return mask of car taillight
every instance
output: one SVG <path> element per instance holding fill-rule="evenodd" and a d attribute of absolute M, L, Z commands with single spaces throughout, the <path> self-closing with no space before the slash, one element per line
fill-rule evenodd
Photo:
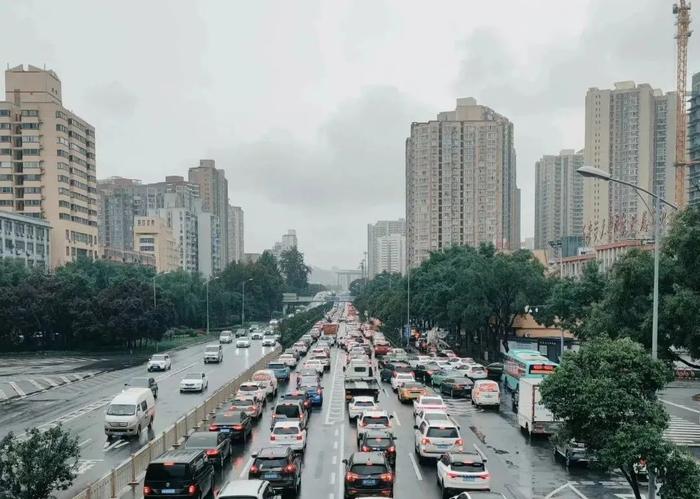
<path fill-rule="evenodd" d="M 423 437 L 421 441 L 422 445 L 427 445 L 431 444 L 431 440 L 428 438 Z"/>
<path fill-rule="evenodd" d="M 367 422 L 363 420 L 361 423 L 361 426 L 365 427 L 366 426 L 369 424 Z"/>
<path fill-rule="evenodd" d="M 455 445 L 459 446 L 463 446 L 463 439 L 460 438 L 455 441 Z"/>
<path fill-rule="evenodd" d="M 249 473 L 256 474 L 260 471 L 259 470 L 258 466 L 254 465 L 253 464 L 250 468 Z"/>
<path fill-rule="evenodd" d="M 345 477 L 347 482 L 353 482 L 359 479 L 360 478 L 358 474 L 351 472 L 347 472 Z"/>
<path fill-rule="evenodd" d="M 153 493 L 153 489 L 149 486 L 144 486 L 143 488 L 143 492 L 144 496 L 149 495 Z"/>
<path fill-rule="evenodd" d="M 297 469 L 296 465 L 292 464 L 288 464 L 283 468 L 283 472 L 286 473 L 295 473 Z"/>
<path fill-rule="evenodd" d="M 459 477 L 459 473 L 449 472 L 447 474 L 448 478 L 454 479 L 455 478 Z"/>
<path fill-rule="evenodd" d="M 392 473 L 382 473 L 380 477 L 382 481 L 388 482 L 392 482 L 394 479 L 394 474 Z"/>
<path fill-rule="evenodd" d="M 490 478 L 490 474 L 489 472 L 485 472 L 481 474 L 480 473 L 479 477 L 484 480 L 486 480 Z"/>
<path fill-rule="evenodd" d="M 208 449 L 206 452 L 207 456 L 217 456 L 219 455 L 219 451 L 216 449 Z"/>
<path fill-rule="evenodd" d="M 368 446 L 364 445 L 363 445 L 361 450 L 364 452 L 370 452 L 371 449 Z"/>
<path fill-rule="evenodd" d="M 396 450 L 395 446 L 390 446 L 387 450 L 388 453 L 395 453 L 396 451 Z"/>
<path fill-rule="evenodd" d="M 235 424 L 231 427 L 234 427 L 232 428 L 236 430 L 240 430 L 244 427 L 240 424 Z"/>
<path fill-rule="evenodd" d="M 270 440 L 273 441 L 277 440 L 276 439 L 276 436 L 273 434 L 270 435 Z"/>
<path fill-rule="evenodd" d="M 212 431 L 218 431 L 219 429 L 218 425 L 214 424 L 213 424 L 209 426 L 209 430 Z"/>
<path fill-rule="evenodd" d="M 301 434 L 297 434 L 296 436 L 296 440 L 301 440 L 303 439 L 303 435 Z"/>
<path fill-rule="evenodd" d="M 198 486 L 196 485 L 190 485 L 188 488 L 188 495 L 194 496 L 198 491 Z"/>

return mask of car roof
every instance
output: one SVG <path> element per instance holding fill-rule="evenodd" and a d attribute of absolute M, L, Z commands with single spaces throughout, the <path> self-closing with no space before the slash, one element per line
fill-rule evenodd
<path fill-rule="evenodd" d="M 225 485 L 221 491 L 218 497 L 222 499 L 226 499 L 227 497 L 234 497 L 247 496 L 258 497 L 267 482 L 263 480 L 244 480 L 232 480 Z"/>
<path fill-rule="evenodd" d="M 477 463 L 484 462 L 482 458 L 478 453 L 472 452 L 449 452 L 447 453 L 452 461 L 463 462 L 472 462 Z"/>
<path fill-rule="evenodd" d="M 388 430 L 383 430 L 374 429 L 370 430 L 367 430 L 364 434 L 366 437 L 371 438 L 394 438 L 394 436 L 392 432 Z"/>
<path fill-rule="evenodd" d="M 258 450 L 256 458 L 273 458 L 286 457 L 289 452 L 291 452 L 291 448 L 286 446 L 273 446 L 269 447 L 264 447 Z"/>
<path fill-rule="evenodd" d="M 203 451 L 200 449 L 194 449 L 178 448 L 180 449 L 168 451 L 157 458 L 152 460 L 150 464 L 162 464 L 168 462 L 188 463 L 198 457 Z"/>
<path fill-rule="evenodd" d="M 147 393 L 151 394 L 152 392 L 149 388 L 137 387 L 130 387 L 115 396 L 110 403 L 113 404 L 134 404 L 136 400 Z"/>
<path fill-rule="evenodd" d="M 352 397 L 352 401 L 370 401 L 375 402 L 375 401 L 374 397 L 370 396 L 356 396 Z"/>
<path fill-rule="evenodd" d="M 382 463 L 386 464 L 386 459 L 383 453 L 374 451 L 376 452 L 356 452 L 352 454 L 351 459 L 353 464 L 364 464 L 373 463 L 377 464 Z"/>
<path fill-rule="evenodd" d="M 274 427 L 280 426 L 281 427 L 297 427 L 301 430 L 300 424 L 301 425 L 300 421 L 296 420 L 289 420 L 281 419 L 283 420 L 278 420 L 274 423 Z"/>

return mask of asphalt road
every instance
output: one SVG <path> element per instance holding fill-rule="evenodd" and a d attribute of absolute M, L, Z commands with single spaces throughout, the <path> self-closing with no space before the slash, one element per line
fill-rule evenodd
<path fill-rule="evenodd" d="M 571 467 L 568 471 L 561 461 L 554 459 L 550 444 L 545 440 L 531 440 L 519 431 L 513 415 L 509 410 L 509 400 L 505 400 L 500 411 L 487 411 L 473 408 L 468 401 L 461 399 L 447 399 L 450 412 L 460 425 L 466 448 L 477 444 L 488 458 L 487 467 L 492 476 L 492 490 L 502 492 L 508 499 L 559 498 L 621 499 L 631 492 L 623 477 L 615 474 L 602 474 L 585 467 Z M 310 421 L 307 446 L 304 463 L 300 499 L 341 499 L 343 495 L 343 483 L 344 473 L 342 460 L 357 450 L 355 442 L 355 427 L 348 422 L 342 388 L 344 352 L 334 349 L 331 370 L 323 377 L 324 393 L 324 406 L 315 409 Z M 397 438 L 397 459 L 394 497 L 400 499 L 425 498 L 440 498 L 434 463 L 419 464 L 415 458 L 413 447 L 414 438 L 412 406 L 399 403 L 389 384 L 383 384 L 384 389 L 380 396 L 380 401 L 384 409 L 394 415 L 393 428 Z M 269 404 L 247 444 L 236 443 L 231 461 L 217 479 L 219 489 L 229 480 L 245 478 L 252 462 L 251 453 L 268 444 L 271 404 Z M 138 490 L 122 498 L 141 497 Z M 284 393 L 287 387 L 281 386 L 279 392 Z M 478 499 L 479 495 L 476 491 L 472 498 Z"/>
<path fill-rule="evenodd" d="M 0 437 L 11 431 L 20 435 L 29 427 L 45 428 L 60 423 L 79 437 L 81 451 L 79 474 L 72 488 L 68 491 L 58 494 L 59 498 L 69 498 L 122 462 L 146 443 L 207 397 L 220 386 L 234 378 L 273 348 L 262 348 L 259 342 L 253 342 L 250 349 L 236 349 L 234 344 L 224 345 L 224 362 L 220 364 L 203 364 L 203 351 L 206 344 L 199 344 L 185 349 L 172 352 L 172 369 L 164 373 L 153 373 L 159 384 L 159 395 L 156 405 L 156 415 L 152 431 L 142 435 L 141 440 L 115 440 L 108 445 L 104 431 L 104 410 L 107 403 L 122 390 L 124 383 L 133 377 L 147 375 L 145 365 L 138 366 L 103 374 L 57 387 L 16 400 L 8 401 L 0 405 Z M 181 377 L 187 370 L 204 369 L 209 379 L 209 389 L 202 394 L 180 394 L 178 388 Z"/>

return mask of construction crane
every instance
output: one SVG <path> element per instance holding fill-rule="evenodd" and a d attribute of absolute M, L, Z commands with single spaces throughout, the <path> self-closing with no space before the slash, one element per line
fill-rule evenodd
<path fill-rule="evenodd" d="M 675 203 L 681 209 L 687 205 L 686 181 L 686 174 L 689 164 L 686 157 L 687 120 L 686 103 L 687 61 L 688 38 L 692 35 L 689 28 L 690 22 L 690 3 L 685 0 L 679 0 L 678 4 L 673 4 L 673 13 L 676 17 L 677 64 L 676 127 L 675 158 Z"/>

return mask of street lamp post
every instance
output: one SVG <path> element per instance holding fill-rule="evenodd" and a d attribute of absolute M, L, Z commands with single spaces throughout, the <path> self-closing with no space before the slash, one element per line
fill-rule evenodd
<path fill-rule="evenodd" d="M 659 259 L 660 247 L 659 243 L 660 235 L 660 225 L 661 221 L 660 214 L 661 210 L 660 204 L 663 203 L 677 211 L 679 209 L 676 205 L 657 195 L 643 188 L 628 182 L 613 177 L 609 172 L 590 166 L 584 166 L 576 170 L 581 176 L 622 184 L 647 194 L 653 199 L 654 213 L 649 213 L 654 219 L 654 265 L 653 288 L 652 331 L 652 349 L 651 356 L 653 360 L 658 360 L 658 326 L 659 304 Z M 656 496 L 656 488 L 655 473 L 649 469 L 649 486 L 648 499 L 654 499 Z M 651 211 L 648 206 L 646 210 Z"/>
<path fill-rule="evenodd" d="M 251 278 L 247 278 L 249 279 L 243 281 L 242 284 L 242 294 L 241 315 L 241 326 L 245 328 L 245 287 L 246 283 L 252 281 L 253 279 Z"/>

